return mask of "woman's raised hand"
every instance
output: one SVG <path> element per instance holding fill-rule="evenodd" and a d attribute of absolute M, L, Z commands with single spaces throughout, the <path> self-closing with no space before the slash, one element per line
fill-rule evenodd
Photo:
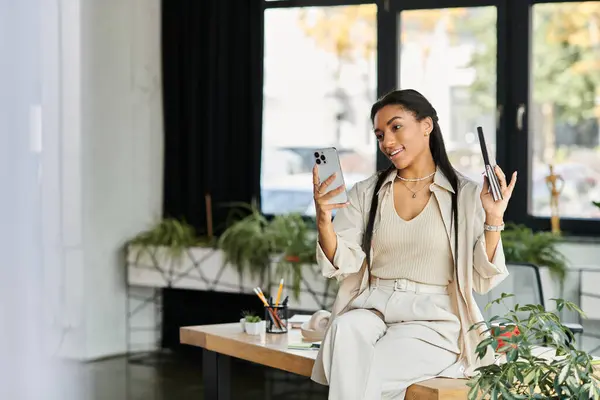
<path fill-rule="evenodd" d="M 317 224 L 330 223 L 332 218 L 332 210 L 346 207 L 349 203 L 329 204 L 328 201 L 345 190 L 344 184 L 331 190 L 327 191 L 328 188 L 335 178 L 335 173 L 322 182 L 320 182 L 318 174 L 318 167 L 316 164 L 313 168 L 313 195 L 315 203 Z"/>

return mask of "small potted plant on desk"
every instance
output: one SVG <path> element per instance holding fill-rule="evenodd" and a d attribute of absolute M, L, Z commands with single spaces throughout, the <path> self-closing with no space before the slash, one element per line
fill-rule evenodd
<path fill-rule="evenodd" d="M 546 311 L 541 305 L 521 305 L 516 304 L 504 317 L 496 316 L 472 326 L 471 330 L 477 329 L 488 334 L 478 345 L 476 351 L 478 357 L 482 359 L 491 346 L 495 353 L 496 363 L 478 368 L 475 376 L 467 383 L 470 388 L 468 400 L 487 399 L 501 400 L 524 399 L 543 399 L 547 400 L 578 399 L 600 399 L 600 367 L 592 356 L 575 348 L 573 335 L 568 328 L 561 324 L 559 318 L 555 313 Z M 561 299 L 554 299 L 558 313 L 564 308 L 584 314 L 575 304 Z M 502 293 L 501 297 L 489 303 L 487 307 L 494 303 L 505 304 L 503 300 L 514 295 Z"/>
<path fill-rule="evenodd" d="M 265 331 L 265 323 L 260 317 L 249 312 L 245 312 L 243 317 L 240 321 L 242 328 L 247 334 L 254 335 L 260 335 L 261 332 Z"/>

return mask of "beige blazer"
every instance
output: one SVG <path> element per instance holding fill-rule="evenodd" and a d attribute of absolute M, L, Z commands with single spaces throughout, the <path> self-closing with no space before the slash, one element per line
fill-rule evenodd
<path fill-rule="evenodd" d="M 484 231 L 485 214 L 480 199 L 481 186 L 459 174 L 458 207 L 458 264 L 455 273 L 455 279 L 450 286 L 450 294 L 454 299 L 461 325 L 461 353 L 458 362 L 440 375 L 459 378 L 472 376 L 475 368 L 494 362 L 494 352 L 489 350 L 483 360 L 478 360 L 475 351 L 476 346 L 484 337 L 481 332 L 484 328 L 468 332 L 470 326 L 484 319 L 473 296 L 473 291 L 484 295 L 508 276 L 501 240 L 497 246 L 492 263 L 487 259 Z M 340 285 L 331 312 L 330 324 L 338 316 L 344 313 L 353 299 L 368 288 L 368 274 L 366 268 L 365 255 L 361 248 L 362 236 L 367 223 L 370 206 L 377 179 L 377 174 L 354 185 L 349 192 L 349 206 L 339 210 L 333 222 L 337 238 L 337 247 L 332 266 L 317 242 L 317 261 L 325 277 L 337 279 Z M 456 252 L 452 222 L 451 198 L 453 191 L 450 182 L 438 168 L 430 188 L 440 206 L 450 245 L 454 256 Z M 383 202 L 393 201 L 392 189 L 396 171 L 392 171 L 380 188 L 378 212 L 375 219 L 374 232 L 379 228 Z M 312 380 L 327 386 L 329 380 L 325 374 L 320 349 L 312 373 Z M 400 355 L 398 362 L 404 362 Z"/>

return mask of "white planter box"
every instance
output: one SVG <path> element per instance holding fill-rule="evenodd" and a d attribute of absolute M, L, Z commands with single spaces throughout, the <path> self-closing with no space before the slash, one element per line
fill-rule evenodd
<path fill-rule="evenodd" d="M 196 290 L 253 293 L 252 289 L 260 284 L 258 280 L 247 277 L 241 278 L 236 269 L 230 265 L 223 265 L 223 252 L 211 248 L 197 247 L 187 249 L 178 260 L 174 260 L 168 256 L 165 247 L 150 247 L 130 246 L 127 251 L 127 273 L 129 285 L 162 288 L 166 287 Z"/>
<path fill-rule="evenodd" d="M 254 293 L 253 288 L 260 286 L 264 293 L 269 292 L 268 281 L 261 285 L 259 279 L 246 276 L 241 277 L 236 268 L 228 264 L 223 266 L 223 255 L 221 251 L 210 248 L 198 247 L 187 249 L 177 261 L 168 256 L 167 249 L 160 247 L 150 247 L 130 246 L 127 250 L 127 283 L 132 286 L 159 288 L 176 288 L 196 290 L 244 293 Z M 333 303 L 337 289 L 337 283 L 334 279 L 328 280 L 321 275 L 319 267 L 315 265 L 304 265 L 303 269 L 299 300 L 295 299 L 291 286 L 292 282 L 286 281 L 282 299 L 289 294 L 288 307 L 297 310 L 313 311 L 321 309 L 329 309 Z M 269 273 L 271 284 L 271 292 L 275 297 L 281 277 L 275 273 L 277 265 L 273 264 Z"/>

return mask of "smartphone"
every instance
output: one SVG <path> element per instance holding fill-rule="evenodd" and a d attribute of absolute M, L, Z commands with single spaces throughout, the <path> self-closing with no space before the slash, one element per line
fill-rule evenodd
<path fill-rule="evenodd" d="M 498 179 L 494 170 L 494 166 L 492 166 L 490 161 L 489 156 L 482 127 L 478 125 L 477 130 L 485 168 L 485 174 L 488 180 L 489 185 L 494 201 L 498 201 L 504 198 L 503 197 Z"/>
<path fill-rule="evenodd" d="M 318 171 L 319 181 L 322 182 L 335 173 L 336 177 L 326 190 L 328 192 L 340 186 L 345 184 L 338 153 L 336 147 L 329 147 L 315 150 L 313 155 Z M 337 204 L 346 203 L 348 199 L 347 191 L 345 189 L 343 192 L 337 195 L 328 201 L 329 204 Z"/>

